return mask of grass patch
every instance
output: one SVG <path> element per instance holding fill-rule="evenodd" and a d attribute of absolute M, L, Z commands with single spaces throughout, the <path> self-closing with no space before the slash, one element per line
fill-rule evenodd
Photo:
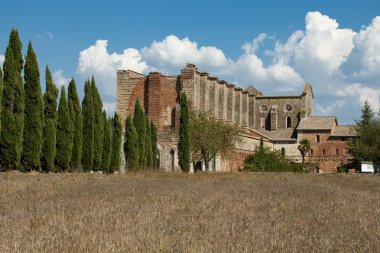
<path fill-rule="evenodd" d="M 296 173 L 238 173 L 232 174 L 212 173 L 186 174 L 150 172 L 142 173 L 129 173 L 125 175 L 12 173 L 0 173 L 0 252 L 206 252 L 377 252 L 380 244 L 380 177 L 342 174 L 327 175 Z"/>

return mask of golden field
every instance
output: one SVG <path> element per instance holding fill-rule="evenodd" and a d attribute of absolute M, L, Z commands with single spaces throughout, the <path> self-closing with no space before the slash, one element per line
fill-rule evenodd
<path fill-rule="evenodd" d="M 293 173 L 246 173 L 226 174 L 210 173 L 188 174 L 151 172 L 141 173 L 128 173 L 124 175 L 80 174 L 52 174 L 5 172 L 0 174 L 0 252 L 380 252 L 380 176 L 337 174 L 332 175 Z"/>

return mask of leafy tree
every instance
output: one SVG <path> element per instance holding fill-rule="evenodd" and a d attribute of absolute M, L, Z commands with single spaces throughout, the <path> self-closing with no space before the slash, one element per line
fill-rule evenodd
<path fill-rule="evenodd" d="M 124 145 L 124 152 L 126 160 L 126 164 L 128 169 L 133 169 L 133 170 L 138 168 L 139 158 L 139 151 L 138 134 L 136 129 L 133 124 L 133 120 L 132 120 L 131 116 L 128 116 L 126 120 L 125 142 Z"/>
<path fill-rule="evenodd" d="M 355 130 L 359 138 L 353 138 L 350 144 L 350 151 L 354 158 L 351 162 L 354 167 L 359 167 L 361 161 L 372 161 L 376 163 L 376 164 L 380 164 L 380 118 L 375 116 L 367 100 L 362 108 L 362 113 L 361 120 L 356 122 Z"/>
<path fill-rule="evenodd" d="M 36 55 L 33 49 L 31 41 L 29 42 L 24 71 L 24 76 L 25 82 L 24 86 L 25 94 L 24 125 L 23 142 L 23 147 L 22 160 L 23 168 L 27 171 L 34 170 L 38 170 L 40 166 L 40 159 L 42 144 L 43 120 L 43 103 L 40 82 L 39 68 Z"/>
<path fill-rule="evenodd" d="M 93 164 L 93 168 L 98 171 L 101 167 L 102 159 L 103 144 L 104 126 L 102 110 L 103 110 L 103 106 L 101 98 L 95 83 L 94 77 L 92 77 L 91 83 L 92 99 L 93 103 L 94 119 L 94 147 Z"/>
<path fill-rule="evenodd" d="M 299 144 L 298 146 L 298 150 L 300 151 L 302 158 L 302 164 L 304 164 L 305 156 L 310 149 L 310 142 L 306 139 L 302 139 Z"/>
<path fill-rule="evenodd" d="M 102 161 L 102 169 L 107 172 L 109 171 L 110 164 L 112 135 L 112 121 L 108 120 L 107 121 L 107 116 L 105 111 L 103 111 L 104 132 L 103 138 L 103 142 Z"/>
<path fill-rule="evenodd" d="M 220 155 L 226 158 L 230 156 L 231 152 L 235 147 L 237 143 L 241 142 L 241 131 L 239 127 L 233 124 L 231 124 L 208 117 L 205 113 L 197 112 L 193 112 L 190 116 L 190 133 L 191 155 L 193 161 L 203 160 L 207 171 L 208 169 L 209 162 L 217 156 Z"/>
<path fill-rule="evenodd" d="M 81 163 L 82 152 L 83 132 L 82 133 L 83 127 L 83 121 L 80 103 L 79 97 L 77 93 L 76 85 L 74 79 L 71 80 L 68 86 L 68 106 L 73 127 L 72 140 L 72 152 L 70 164 L 70 169 L 73 171 L 79 171 Z"/>
<path fill-rule="evenodd" d="M 46 172 L 50 171 L 54 172 L 55 168 L 54 164 L 56 153 L 56 140 L 57 118 L 57 106 L 58 90 L 52 81 L 52 77 L 48 66 L 46 66 L 46 86 L 45 93 L 43 97 L 44 101 L 44 116 L 43 139 L 43 144 L 42 149 L 41 162 L 42 170 Z"/>
<path fill-rule="evenodd" d="M 156 168 L 157 166 L 157 152 L 158 154 L 157 145 L 158 138 L 157 134 L 157 130 L 155 125 L 151 120 L 150 124 L 151 128 L 151 136 L 152 154 L 152 167 Z"/>
<path fill-rule="evenodd" d="M 83 134 L 82 157 L 82 163 L 84 170 L 89 171 L 93 169 L 94 144 L 94 117 L 93 102 L 90 81 L 86 81 L 85 86 L 85 94 L 84 98 L 82 102 L 83 127 Z"/>
<path fill-rule="evenodd" d="M 22 48 L 22 44 L 19 38 L 18 31 L 13 28 L 10 35 L 9 43 L 5 55 L 5 60 L 3 66 L 4 75 L 3 80 L 2 108 L 1 123 L 0 152 L 0 161 L 3 169 L 19 169 L 22 151 L 24 122 L 24 88 L 22 74 L 23 65 Z"/>
<path fill-rule="evenodd" d="M 69 110 L 66 98 L 66 93 L 65 88 L 66 87 L 62 86 L 60 99 L 58 109 L 57 135 L 56 148 L 57 149 L 56 154 L 56 165 L 57 169 L 61 171 L 65 171 L 69 170 L 69 164 L 71 160 L 72 150 L 72 133 L 73 129 L 72 122 L 70 117 Z"/>
<path fill-rule="evenodd" d="M 112 143 L 112 147 L 110 165 L 110 171 L 111 173 L 119 169 L 120 158 L 121 142 L 122 127 L 117 113 L 115 113 L 113 120 L 113 126 Z"/>
<path fill-rule="evenodd" d="M 153 164 L 152 153 L 152 144 L 151 140 L 152 138 L 151 133 L 151 129 L 150 122 L 147 116 L 145 117 L 146 121 L 146 131 L 145 138 L 146 156 L 146 165 L 148 168 L 152 168 Z"/>
<path fill-rule="evenodd" d="M 140 105 L 138 98 L 135 103 L 134 113 L 133 124 L 134 125 L 136 129 L 138 134 L 139 152 L 139 165 L 141 168 L 145 168 L 146 162 L 146 149 L 145 145 L 146 141 L 145 142 L 146 129 L 146 125 L 145 114 L 143 110 Z"/>
<path fill-rule="evenodd" d="M 185 94 L 186 93 L 181 93 L 180 102 L 181 107 L 180 122 L 179 134 L 178 149 L 178 154 L 179 164 L 181 168 L 184 172 L 189 172 L 190 168 L 190 136 L 189 119 L 189 115 L 187 102 L 187 98 Z"/>

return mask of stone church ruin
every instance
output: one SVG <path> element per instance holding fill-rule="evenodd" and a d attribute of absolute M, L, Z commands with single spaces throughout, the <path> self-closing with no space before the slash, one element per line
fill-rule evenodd
<path fill-rule="evenodd" d="M 157 72 L 152 72 L 146 75 L 129 70 L 118 70 L 117 75 L 117 104 L 116 109 L 123 124 L 123 133 L 125 129 L 125 120 L 129 114 L 133 114 L 135 102 L 137 98 L 150 119 L 158 128 L 158 166 L 165 171 L 175 171 L 180 169 L 178 163 L 177 150 L 180 110 L 179 99 L 181 91 L 187 95 L 189 108 L 209 113 L 210 116 L 221 120 L 239 125 L 243 130 L 243 142 L 237 145 L 229 160 L 218 157 L 208 166 L 210 171 L 238 171 L 241 167 L 246 156 L 258 149 L 261 137 L 266 146 L 273 150 L 280 150 L 285 156 L 294 161 L 300 162 L 302 158 L 297 148 L 300 140 L 309 139 L 311 146 L 310 152 L 306 156 L 306 160 L 313 161 L 318 165 L 320 172 L 335 172 L 338 165 L 342 162 L 347 162 L 348 156 L 348 140 L 355 136 L 352 126 L 344 126 L 338 125 L 336 117 L 313 116 L 313 104 L 314 96 L 311 84 L 307 83 L 299 94 L 293 95 L 278 95 L 266 96 L 251 86 L 244 89 L 200 71 L 192 64 L 188 64 L 181 71 L 179 75 L 168 76 Z M 125 159 L 122 147 L 121 160 L 121 166 L 125 167 Z M 204 170 L 205 166 L 199 161 L 194 167 Z"/>

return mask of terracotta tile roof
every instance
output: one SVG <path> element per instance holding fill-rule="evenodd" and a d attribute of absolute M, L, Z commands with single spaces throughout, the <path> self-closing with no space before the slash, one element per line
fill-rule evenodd
<path fill-rule="evenodd" d="M 337 125 L 337 121 L 335 116 L 314 116 L 310 117 L 302 118 L 297 128 L 297 130 L 329 130 L 333 129 L 333 127 Z"/>
<path fill-rule="evenodd" d="M 339 125 L 335 126 L 334 127 L 332 130 L 331 136 L 342 137 L 352 137 L 357 136 L 356 129 L 355 131 L 354 125 Z"/>
<path fill-rule="evenodd" d="M 280 129 L 272 131 L 266 130 L 261 130 L 263 129 L 257 131 L 269 137 L 271 140 L 276 141 L 287 141 L 292 140 L 296 141 L 296 138 L 295 129 Z"/>

